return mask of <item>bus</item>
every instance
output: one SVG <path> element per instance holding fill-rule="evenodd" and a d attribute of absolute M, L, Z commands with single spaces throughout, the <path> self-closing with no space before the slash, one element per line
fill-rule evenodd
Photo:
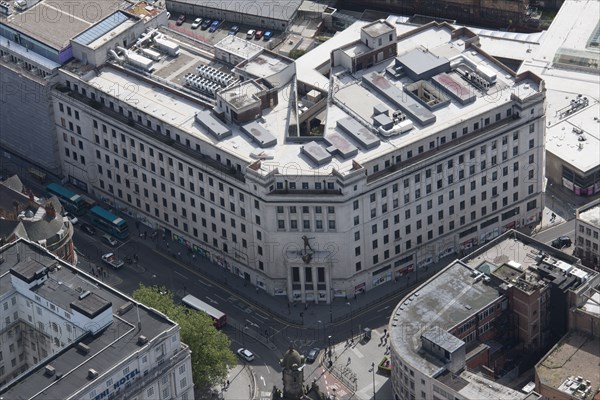
<path fill-rule="evenodd" d="M 127 222 L 123 219 L 113 214 L 107 210 L 99 206 L 95 206 L 90 210 L 91 222 L 100 229 L 119 239 L 123 240 L 127 238 L 129 234 Z"/>
<path fill-rule="evenodd" d="M 183 303 L 191 308 L 205 313 L 213 319 L 214 324 L 217 329 L 223 328 L 226 324 L 227 319 L 226 314 L 222 312 L 210 305 L 191 295 L 186 295 L 182 300 Z"/>
<path fill-rule="evenodd" d="M 87 205 L 83 197 L 56 183 L 50 183 L 46 188 L 47 193 L 50 195 L 56 196 L 64 207 L 66 211 L 75 215 L 80 215 L 84 214 L 87 209 Z"/>

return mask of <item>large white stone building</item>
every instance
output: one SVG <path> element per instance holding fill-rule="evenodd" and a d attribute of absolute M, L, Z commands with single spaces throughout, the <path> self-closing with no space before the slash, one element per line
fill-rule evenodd
<path fill-rule="evenodd" d="M 0 248 L 0 306 L 2 310 L 0 337 L 0 397 L 6 399 L 107 399 L 111 398 L 136 399 L 194 399 L 194 393 L 191 370 L 191 353 L 186 345 L 180 341 L 179 326 L 158 312 L 134 301 L 92 277 L 74 268 L 39 246 L 22 239 Z"/>
<path fill-rule="evenodd" d="M 44 137 L 45 158 L 59 157 L 61 172 L 71 183 L 184 244 L 273 295 L 283 295 L 294 301 L 331 301 L 333 297 L 352 296 L 435 262 L 441 257 L 482 244 L 505 230 L 537 221 L 542 207 L 542 178 L 544 174 L 545 84 L 530 72 L 516 74 L 487 54 L 478 36 L 468 29 L 435 23 L 416 28 L 384 21 L 358 22 L 295 62 L 230 35 L 215 46 L 212 54 L 175 39 L 166 29 L 153 29 L 165 22 L 165 13 L 142 3 L 124 5 L 117 10 L 100 9 L 102 15 L 89 23 L 66 17 L 63 30 L 52 24 L 46 35 L 18 10 L 0 21 L 2 66 L 27 76 L 40 71 L 24 61 L 40 57 L 54 60 L 45 79 L 52 81 L 51 104 L 43 105 L 54 122 L 55 138 Z M 11 125 L 6 142 L 16 143 L 20 128 Z M 31 110 L 24 119 L 34 123 L 39 114 Z M 30 13 L 47 7 L 43 1 L 31 7 Z M 43 52 L 45 42 L 54 45 L 52 52 Z"/>
<path fill-rule="evenodd" d="M 178 42 L 159 31 L 147 31 L 133 47 L 98 51 L 94 45 L 106 34 L 118 42 L 132 33 L 119 25 L 115 34 L 99 32 L 80 52 L 89 64 L 73 61 L 60 70 L 59 82 L 53 93 L 58 139 L 64 174 L 88 185 L 90 192 L 154 228 L 159 229 L 273 295 L 286 295 L 292 301 L 326 301 L 370 290 L 415 268 L 423 268 L 447 254 L 464 251 L 498 236 L 502 231 L 538 221 L 542 205 L 543 147 L 545 112 L 544 82 L 531 73 L 515 74 L 477 47 L 478 37 L 467 29 L 434 23 L 397 35 L 396 27 L 382 20 L 370 24 L 358 23 L 295 62 L 230 36 L 214 47 L 218 58 Z"/>

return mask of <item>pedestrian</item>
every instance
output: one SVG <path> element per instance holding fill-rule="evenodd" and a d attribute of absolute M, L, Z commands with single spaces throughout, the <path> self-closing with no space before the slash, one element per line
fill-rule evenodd
<path fill-rule="evenodd" d="M 195 254 L 192 254 L 192 260 L 195 260 L 195 256 L 196 258 Z"/>
<path fill-rule="evenodd" d="M 347 364 L 350 364 L 351 363 L 351 359 L 349 356 L 348 359 Z"/>
<path fill-rule="evenodd" d="M 228 379 L 226 382 L 227 387 L 231 386 L 230 385 L 230 381 Z"/>
<path fill-rule="evenodd" d="M 257 295 L 259 293 L 259 289 L 257 285 L 255 288 L 256 290 Z"/>
<path fill-rule="evenodd" d="M 169 244 L 167 241 L 166 246 L 168 248 L 169 248 Z"/>
<path fill-rule="evenodd" d="M 387 334 L 387 329 L 384 329 L 384 336 L 388 335 Z"/>

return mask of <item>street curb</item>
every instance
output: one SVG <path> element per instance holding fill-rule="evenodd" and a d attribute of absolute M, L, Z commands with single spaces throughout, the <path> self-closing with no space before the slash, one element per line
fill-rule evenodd
<path fill-rule="evenodd" d="M 256 387 L 257 389 L 256 380 L 254 373 L 252 372 L 247 364 L 245 364 L 243 369 L 246 370 L 249 375 L 250 380 L 251 384 L 250 397 L 252 400 L 256 398 Z"/>

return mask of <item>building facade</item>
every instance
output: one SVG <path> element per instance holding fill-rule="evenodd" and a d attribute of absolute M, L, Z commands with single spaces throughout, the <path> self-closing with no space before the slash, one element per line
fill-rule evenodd
<path fill-rule="evenodd" d="M 68 218 L 63 216 L 63 207 L 59 200 L 53 196 L 49 198 L 36 198 L 30 190 L 25 188 L 18 176 L 14 175 L 0 182 L 0 243 L 5 244 L 21 238 L 34 242 L 44 247 L 53 254 L 69 263 L 76 264 L 77 260 L 73 240 L 74 228 Z"/>
<path fill-rule="evenodd" d="M 193 399 L 193 386 L 191 370 L 191 354 L 186 345 L 180 342 L 179 326 L 154 310 L 147 308 L 60 260 L 41 247 L 22 239 L 1 247 L 3 291 L 0 296 L 3 312 L 0 352 L 3 361 L 0 367 L 0 396 L 5 398 L 118 399 Z"/>
<path fill-rule="evenodd" d="M 581 258 L 583 263 L 591 268 L 598 270 L 600 269 L 600 240 L 599 236 L 600 232 L 600 200 L 595 200 L 578 209 L 576 213 L 576 218 L 574 251 L 577 256 Z"/>
<path fill-rule="evenodd" d="M 536 376 L 536 392 L 526 393 L 509 388 L 503 383 L 515 381 L 519 375 L 519 368 L 514 368 L 514 363 L 535 355 L 562 339 L 570 329 L 583 329 L 587 335 L 597 322 L 597 307 L 589 296 L 598 296 L 594 289 L 600 280 L 598 273 L 581 265 L 576 257 L 570 256 L 515 231 L 509 231 L 461 260 L 453 263 L 402 299 L 392 314 L 389 325 L 392 369 L 391 383 L 396 399 L 478 399 L 483 398 L 506 399 L 540 399 L 540 385 Z M 556 368 L 550 364 L 542 366 L 547 379 L 555 381 Z M 583 374 L 596 383 L 598 374 L 591 372 Z M 573 365 L 586 359 L 571 360 Z"/>
<path fill-rule="evenodd" d="M 374 65 L 365 65 L 357 77 L 347 80 L 347 71 L 330 53 L 338 47 L 382 33 L 389 39 L 389 23 L 369 24 L 365 33 L 360 23 L 297 61 L 292 76 L 289 61 L 262 51 L 236 65 L 237 80 L 263 82 L 221 91 L 217 102 L 174 85 L 109 62 L 90 75 L 91 68 L 74 62 L 62 70 L 53 97 L 62 167 L 71 181 L 85 182 L 91 193 L 151 227 L 165 233 L 272 295 L 285 295 L 292 301 L 328 301 L 368 291 L 413 269 L 424 268 L 444 256 L 482 244 L 506 230 L 538 221 L 542 205 L 543 145 L 545 118 L 544 85 L 534 74 L 512 74 L 477 47 L 477 36 L 464 29 L 433 23 L 398 36 L 398 59 L 374 58 Z M 261 119 L 237 125 L 229 113 L 252 103 Z M 443 92 L 431 102 L 434 85 L 458 84 L 464 93 Z M 466 70 L 474 71 L 477 59 L 488 66 L 472 73 L 489 82 L 460 81 Z M 444 33 L 424 50 L 414 45 L 435 30 Z M 387 66 L 394 70 L 381 77 L 375 71 Z M 405 84 L 409 99 L 396 95 Z M 352 101 L 363 96 L 369 106 Z M 169 65 L 163 61 L 154 63 L 154 69 Z M 450 79 L 435 80 L 448 71 Z M 311 133 L 303 133 L 302 126 L 311 126 Z M 399 66 L 410 72 L 403 78 Z M 394 107 L 404 111 L 391 115 Z M 327 90 L 330 79 L 335 90 Z"/>

